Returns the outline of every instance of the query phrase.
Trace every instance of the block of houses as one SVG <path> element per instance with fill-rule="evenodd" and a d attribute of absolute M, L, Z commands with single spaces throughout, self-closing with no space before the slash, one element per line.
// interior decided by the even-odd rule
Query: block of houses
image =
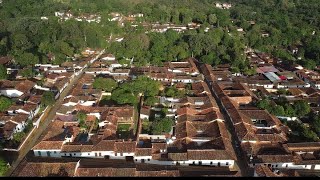
<path fill-rule="evenodd" d="M 30 92 L 36 84 L 33 82 L 28 80 L 20 81 L 15 81 L 4 80 L 0 81 L 0 94 L 4 96 L 6 96 L 10 98 L 16 98 L 22 96 L 23 94 L 30 93 Z"/>
<path fill-rule="evenodd" d="M 14 134 L 23 131 L 27 124 L 29 119 L 28 120 L 28 115 L 22 114 L 11 115 L 7 115 L 1 114 L 0 117 L 0 135 L 2 139 L 8 140 L 12 139 Z"/>

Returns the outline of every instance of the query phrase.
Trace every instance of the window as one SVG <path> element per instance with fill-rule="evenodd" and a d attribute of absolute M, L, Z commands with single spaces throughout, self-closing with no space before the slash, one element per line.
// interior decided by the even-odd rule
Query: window
<path fill-rule="evenodd" d="M 277 165 L 274 167 L 278 167 L 278 165 Z"/>
<path fill-rule="evenodd" d="M 56 154 L 56 151 L 54 151 L 54 154 Z"/>
<path fill-rule="evenodd" d="M 115 153 L 115 156 L 117 156 L 117 153 Z"/>
<path fill-rule="evenodd" d="M 90 155 L 90 153 L 87 154 Z"/>
<path fill-rule="evenodd" d="M 150 161 L 150 159 L 147 160 Z"/>
<path fill-rule="evenodd" d="M 214 163 L 211 161 L 210 164 L 211 165 Z"/>
<path fill-rule="evenodd" d="M 229 164 L 229 162 L 226 162 L 226 166 L 230 165 Z"/>
<path fill-rule="evenodd" d="M 39 150 L 38 152 L 38 156 L 41 156 L 41 152 Z"/>

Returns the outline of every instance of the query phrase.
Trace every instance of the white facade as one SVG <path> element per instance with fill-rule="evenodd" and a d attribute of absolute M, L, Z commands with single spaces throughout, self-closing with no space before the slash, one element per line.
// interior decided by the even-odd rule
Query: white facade
<path fill-rule="evenodd" d="M 15 89 L 8 89 L 4 90 L 0 90 L 0 94 L 7 97 L 12 98 L 20 97 L 20 96 L 24 94 L 24 93 Z"/>

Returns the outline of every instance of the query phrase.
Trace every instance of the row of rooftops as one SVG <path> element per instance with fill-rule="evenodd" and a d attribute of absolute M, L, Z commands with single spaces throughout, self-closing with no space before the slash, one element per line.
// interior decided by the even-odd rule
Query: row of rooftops
<path fill-rule="evenodd" d="M 42 159 L 38 161 L 25 161 L 17 168 L 20 170 L 13 173 L 17 176 L 32 177 L 59 176 L 80 177 L 84 176 L 85 177 L 153 177 L 167 177 L 190 176 L 204 175 L 209 176 L 228 176 L 232 177 L 241 175 L 236 171 L 229 171 L 229 169 L 224 168 L 210 167 L 202 168 L 200 174 L 195 173 L 199 170 L 197 167 L 173 166 L 166 166 L 146 164 L 135 164 L 131 162 L 127 162 L 123 160 L 113 160 L 91 159 L 86 159 L 76 160 L 69 162 L 62 161 L 58 159 L 50 158 Z"/>
<path fill-rule="evenodd" d="M 262 110 L 256 107 L 251 107 L 252 102 L 259 100 L 250 89 L 247 84 L 237 80 L 240 78 L 235 78 L 230 75 L 230 79 L 219 79 L 214 76 L 220 75 L 217 70 L 209 65 L 202 65 L 201 68 L 207 82 L 212 83 L 212 89 L 217 97 L 221 102 L 233 124 L 236 135 L 241 143 L 241 147 L 247 157 L 247 162 L 253 164 L 292 163 L 296 165 L 315 164 L 319 163 L 319 151 L 320 145 L 318 142 L 314 143 L 288 143 L 287 135 L 290 130 L 287 126 L 283 125 L 278 118 L 270 114 L 266 110 Z M 312 100 L 308 101 L 314 96 L 318 97 L 319 90 L 312 88 L 304 88 L 288 88 L 289 91 L 293 91 L 292 94 L 297 98 L 303 94 L 307 97 L 308 102 L 312 102 Z M 223 65 L 222 67 L 218 67 L 219 71 L 223 71 L 225 67 Z M 256 167 L 259 172 L 262 167 Z M 263 87 L 258 88 L 264 90 L 268 93 Z M 249 79 L 251 77 L 245 77 Z"/>
<path fill-rule="evenodd" d="M 60 18 L 61 20 L 65 20 L 74 19 L 78 21 L 85 21 L 90 23 L 91 22 L 95 22 L 100 23 L 101 19 L 101 16 L 96 14 L 82 14 L 78 16 L 74 16 L 71 11 L 67 11 L 69 12 L 55 12 L 55 16 Z"/>
<path fill-rule="evenodd" d="M 117 128 L 117 121 L 112 121 L 109 115 L 105 116 L 108 123 L 101 128 L 103 132 L 91 136 L 87 143 L 65 142 L 65 137 L 69 134 L 70 128 L 75 132 L 79 132 L 79 128 L 74 126 L 70 127 L 66 130 L 62 128 L 68 124 L 58 120 L 52 122 L 58 125 L 51 125 L 43 141 L 34 147 L 33 150 L 45 150 L 56 149 L 62 152 L 70 152 L 113 151 L 116 153 L 135 153 L 136 156 L 143 155 L 148 155 L 156 159 L 179 160 L 188 160 L 188 158 L 211 159 L 234 159 L 234 153 L 232 149 L 230 140 L 219 109 L 215 101 L 211 95 L 205 82 L 192 83 L 192 89 L 199 93 L 200 97 L 190 97 L 182 98 L 177 105 L 179 108 L 177 114 L 178 118 L 176 128 L 177 140 L 170 144 L 166 144 L 165 140 L 158 142 L 152 141 L 151 146 L 147 148 L 138 148 L 139 144 L 135 141 L 120 141 L 115 135 Z M 101 113 L 100 123 L 103 120 L 104 113 L 101 110 L 111 109 L 111 107 L 97 107 L 76 105 L 75 108 L 71 108 L 69 112 L 78 111 L 82 111 L 88 113 Z M 87 88 L 91 89 L 91 84 L 95 76 L 88 74 L 84 74 L 70 94 L 74 96 L 81 94 L 81 84 L 88 84 Z M 183 68 L 194 72 L 199 70 L 190 58 L 189 63 L 184 62 L 178 63 L 169 63 L 170 68 Z M 124 112 L 126 108 L 113 107 L 115 113 L 119 110 L 119 114 L 113 114 L 117 116 L 127 116 Z M 153 146 L 158 144 L 164 147 L 160 150 L 152 150 Z M 60 113 L 58 118 L 75 119 L 68 116 L 63 116 Z M 164 156 L 160 154 L 166 151 L 168 153 Z M 107 133 L 107 136 L 101 136 L 98 134 L 104 134 Z M 204 143 L 198 143 L 199 140 L 204 140 Z M 77 135 L 72 133 L 68 137 Z M 133 113 L 129 113 L 128 116 L 133 116 Z M 55 136 L 54 142 L 50 141 Z"/>

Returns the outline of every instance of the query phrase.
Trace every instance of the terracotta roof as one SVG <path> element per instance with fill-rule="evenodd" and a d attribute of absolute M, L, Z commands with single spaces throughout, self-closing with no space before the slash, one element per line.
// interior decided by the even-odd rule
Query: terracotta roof
<path fill-rule="evenodd" d="M 10 121 L 9 121 L 7 122 L 6 122 L 2 129 L 3 133 L 3 135 L 5 138 L 9 138 L 12 134 L 17 125 L 17 124 Z"/>
<path fill-rule="evenodd" d="M 0 57 L 0 64 L 4 65 L 11 61 L 13 59 L 8 56 L 3 56 L 5 57 Z"/>
<path fill-rule="evenodd" d="M 278 175 L 273 172 L 272 171 L 268 166 L 264 165 L 258 165 L 256 166 L 255 167 L 255 171 L 258 177 L 281 177 L 281 175 Z"/>
<path fill-rule="evenodd" d="M 139 177 L 179 177 L 180 175 L 180 171 L 178 170 L 162 170 L 158 171 L 136 171 L 136 176 Z"/>
<path fill-rule="evenodd" d="M 168 159 L 174 161 L 179 161 L 188 160 L 188 156 L 187 153 L 168 153 Z"/>
<path fill-rule="evenodd" d="M 89 145 L 75 144 L 66 144 L 62 146 L 61 151 L 62 152 L 91 152 L 93 147 L 93 145 Z"/>
<path fill-rule="evenodd" d="M 35 150 L 60 150 L 63 144 L 63 141 L 42 141 L 36 145 L 31 149 Z"/>
<path fill-rule="evenodd" d="M 160 153 L 160 150 L 166 150 L 167 148 L 167 144 L 165 143 L 152 143 L 152 153 Z"/>
<path fill-rule="evenodd" d="M 28 98 L 28 103 L 40 104 L 39 103 L 41 102 L 42 96 L 40 95 L 31 95 L 29 99 Z"/>
<path fill-rule="evenodd" d="M 234 158 L 230 156 L 227 151 L 221 150 L 187 150 L 188 158 L 190 160 L 231 160 Z"/>
<path fill-rule="evenodd" d="M 93 122 L 98 118 L 94 115 L 87 115 L 86 121 L 89 121 Z"/>
<path fill-rule="evenodd" d="M 31 89 L 37 84 L 33 82 L 28 80 L 25 80 L 20 82 L 16 85 L 15 89 L 17 89 L 17 90 L 22 92 L 25 93 L 31 90 Z"/>
<path fill-rule="evenodd" d="M 93 177 L 96 176 L 115 177 L 131 177 L 135 176 L 136 169 L 134 168 L 115 168 L 110 167 L 106 168 L 78 168 L 75 174 L 75 176 Z"/>
<path fill-rule="evenodd" d="M 77 163 L 75 162 L 59 163 L 48 163 L 40 162 L 42 163 L 32 162 L 28 162 L 18 174 L 18 176 L 23 177 L 37 177 L 56 176 L 73 176 L 76 166 Z"/>
<path fill-rule="evenodd" d="M 307 152 L 316 151 L 320 150 L 320 143 L 318 142 L 308 142 L 304 143 L 288 143 L 287 146 L 288 144 L 288 149 L 292 151 L 300 151 Z"/>
<path fill-rule="evenodd" d="M 150 115 L 151 109 L 150 107 L 146 106 L 142 106 L 140 110 L 140 114 L 149 115 Z"/>
<path fill-rule="evenodd" d="M 136 156 L 151 156 L 152 154 L 152 148 L 136 148 L 135 155 Z"/>
<path fill-rule="evenodd" d="M 132 142 L 116 142 L 115 145 L 114 151 L 117 153 L 131 153 L 135 152 L 136 142 L 134 141 Z"/>
<path fill-rule="evenodd" d="M 99 142 L 94 146 L 93 146 L 92 150 L 95 151 L 112 151 L 114 150 L 115 142 L 116 141 L 110 140 L 102 140 Z"/>

